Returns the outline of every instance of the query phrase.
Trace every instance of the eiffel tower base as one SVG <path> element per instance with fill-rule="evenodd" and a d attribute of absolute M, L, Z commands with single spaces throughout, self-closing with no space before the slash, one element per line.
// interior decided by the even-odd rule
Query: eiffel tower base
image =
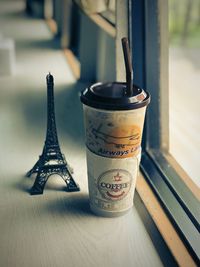
<path fill-rule="evenodd" d="M 39 169 L 40 161 L 40 157 L 39 159 L 35 164 L 31 170 L 30 170 L 26 173 L 26 177 L 30 177 L 32 174 L 37 173 L 38 173 Z"/>
<path fill-rule="evenodd" d="M 33 195 L 43 194 L 43 191 L 46 183 L 48 179 L 51 175 L 56 174 L 62 177 L 66 184 L 66 191 L 69 192 L 73 192 L 80 191 L 79 185 L 75 182 L 72 176 L 70 171 L 67 167 L 66 164 L 56 165 L 45 165 L 40 167 L 38 166 L 37 170 L 33 168 L 37 165 L 37 162 L 34 166 L 27 174 L 31 174 L 37 172 L 36 180 L 35 181 L 33 186 L 30 191 L 30 194 Z"/>

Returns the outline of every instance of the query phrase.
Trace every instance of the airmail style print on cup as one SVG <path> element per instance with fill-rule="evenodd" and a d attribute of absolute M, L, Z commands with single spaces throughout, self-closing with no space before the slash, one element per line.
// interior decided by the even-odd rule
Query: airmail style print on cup
<path fill-rule="evenodd" d="M 84 107 L 85 118 L 86 138 L 86 144 L 89 149 L 96 154 L 107 157 L 116 158 L 125 158 L 135 156 L 139 153 L 140 149 L 142 136 L 145 113 L 146 107 L 142 107 L 139 109 L 120 111 L 97 110 L 92 108 Z"/>

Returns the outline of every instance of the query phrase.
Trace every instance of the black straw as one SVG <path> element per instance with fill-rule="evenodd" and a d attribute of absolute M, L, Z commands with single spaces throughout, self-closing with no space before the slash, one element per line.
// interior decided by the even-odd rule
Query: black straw
<path fill-rule="evenodd" d="M 130 52 L 128 40 L 125 36 L 124 38 L 121 39 L 122 45 L 123 50 L 124 58 L 126 73 L 126 82 L 127 86 L 126 95 L 128 96 L 132 96 L 133 94 L 133 70 L 131 61 L 131 57 Z"/>
<path fill-rule="evenodd" d="M 47 83 L 53 83 L 54 81 L 53 75 L 49 72 L 46 77 Z"/>

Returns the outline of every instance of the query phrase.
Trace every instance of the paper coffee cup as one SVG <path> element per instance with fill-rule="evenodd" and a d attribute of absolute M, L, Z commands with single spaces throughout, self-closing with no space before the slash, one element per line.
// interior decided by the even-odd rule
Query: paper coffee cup
<path fill-rule="evenodd" d="M 88 180 L 90 204 L 92 211 L 101 216 L 119 216 L 127 212 L 132 206 L 136 180 L 138 173 L 140 157 L 141 157 L 141 146 L 143 127 L 146 109 L 150 101 L 150 95 L 141 88 L 134 86 L 133 95 L 129 96 L 126 95 L 126 83 L 113 82 L 115 83 L 98 83 L 91 86 L 83 91 L 81 96 L 81 100 L 83 104 L 85 125 L 87 156 Z"/>

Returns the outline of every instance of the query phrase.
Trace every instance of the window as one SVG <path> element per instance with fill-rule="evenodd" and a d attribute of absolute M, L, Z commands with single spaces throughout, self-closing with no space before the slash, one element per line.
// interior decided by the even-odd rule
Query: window
<path fill-rule="evenodd" d="M 169 130 L 170 136 L 169 149 L 171 154 L 175 157 L 178 162 L 188 174 L 195 184 L 200 188 L 199 152 L 200 150 L 200 125 L 199 120 L 200 110 L 200 106 L 198 102 L 200 78 L 200 28 L 200 1 L 181 0 L 169 0 L 169 73 Z"/>
<path fill-rule="evenodd" d="M 171 67 L 172 61 L 168 61 L 168 56 L 171 55 L 171 45 L 169 50 L 168 16 L 170 15 L 170 10 L 168 14 L 168 4 L 171 0 L 167 1 L 161 0 L 136 0 L 132 2 L 132 38 L 133 62 L 135 77 L 135 83 L 143 87 L 151 93 L 152 98 L 148 109 L 144 134 L 143 153 L 141 164 L 141 170 L 162 204 L 165 210 L 194 259 L 198 262 L 200 258 L 199 241 L 199 227 L 200 217 L 198 196 L 200 192 L 196 186 L 188 187 L 188 178 L 181 167 L 185 168 L 173 149 L 173 131 L 178 130 L 177 122 L 173 124 L 174 117 L 173 112 L 172 105 L 177 105 L 176 99 L 171 100 L 172 89 L 170 87 L 172 78 L 169 75 L 168 65 Z M 186 131 L 182 130 L 179 135 L 186 139 L 189 138 Z M 196 119 L 198 115 L 196 108 L 195 113 Z M 178 161 L 182 166 L 178 165 L 176 161 Z M 188 1 L 181 1 L 183 7 L 183 3 Z M 198 143 L 193 146 L 198 147 Z M 180 151 L 179 146 L 176 151 Z M 177 120 L 183 120 L 181 117 Z M 172 2 L 180 2 L 176 0 Z M 199 121 L 196 121 L 197 126 Z M 194 78 L 193 70 L 192 74 Z"/>

